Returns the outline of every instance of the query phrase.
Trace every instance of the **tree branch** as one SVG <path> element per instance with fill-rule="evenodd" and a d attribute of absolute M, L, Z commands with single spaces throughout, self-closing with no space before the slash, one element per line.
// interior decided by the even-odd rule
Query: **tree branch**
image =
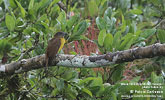
<path fill-rule="evenodd" d="M 112 64 L 127 62 L 134 61 L 132 60 L 138 59 L 151 58 L 157 56 L 165 56 L 165 44 L 161 44 L 157 43 L 149 46 L 144 47 L 140 47 L 122 51 L 118 51 L 113 53 L 109 53 L 102 55 L 93 56 L 79 55 L 71 55 L 61 54 L 57 55 L 56 59 L 53 60 L 49 65 L 49 67 L 54 66 L 60 66 L 78 68 L 94 68 L 99 67 L 108 66 Z M 8 74 L 12 74 L 24 72 L 28 71 L 45 67 L 45 55 L 41 55 L 28 59 L 23 59 L 19 61 L 10 63 L 11 64 L 0 65 L 0 77 L 2 76 L 2 72 L 8 75 Z"/>
<path fill-rule="evenodd" d="M 60 8 L 64 10 L 66 13 L 67 11 L 67 9 L 65 5 L 60 1 L 56 4 L 58 4 Z"/>

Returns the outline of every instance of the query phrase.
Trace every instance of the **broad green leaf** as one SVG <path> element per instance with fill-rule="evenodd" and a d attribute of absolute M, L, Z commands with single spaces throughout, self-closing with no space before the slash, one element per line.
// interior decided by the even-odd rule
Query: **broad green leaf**
<path fill-rule="evenodd" d="M 104 48 L 108 51 L 112 51 L 112 48 L 113 38 L 112 34 L 108 33 L 107 35 L 106 33 L 106 36 L 104 40 L 104 44 L 103 42 Z"/>
<path fill-rule="evenodd" d="M 128 48 L 129 45 L 131 45 L 131 43 L 134 41 L 132 39 L 133 38 L 133 34 L 132 33 L 129 33 L 123 37 L 121 40 L 123 40 L 123 42 L 121 43 L 121 45 L 120 45 L 119 50 L 124 50 L 127 47 Z M 131 42 L 130 41 L 131 41 Z M 130 43 L 129 43 L 130 42 Z"/>
<path fill-rule="evenodd" d="M 100 77 L 96 77 L 92 82 L 90 85 L 92 86 L 90 87 L 98 86 L 102 86 L 103 82 L 102 78 Z"/>
<path fill-rule="evenodd" d="M 61 0 L 53 0 L 50 4 L 48 8 L 47 9 L 49 12 L 50 10 L 50 9 L 54 4 L 59 2 Z"/>
<path fill-rule="evenodd" d="M 28 39 L 26 43 L 27 45 L 27 47 L 32 47 L 33 45 L 30 39 Z"/>
<path fill-rule="evenodd" d="M 68 71 L 64 73 L 61 77 L 66 80 L 68 80 L 68 81 L 77 77 L 77 72 L 73 70 L 68 70 Z"/>
<path fill-rule="evenodd" d="M 72 41 L 79 40 L 90 40 L 90 39 L 83 35 L 79 35 L 81 36 L 76 36 L 69 38 L 68 43 Z"/>
<path fill-rule="evenodd" d="M 101 0 L 101 5 L 99 7 L 99 16 L 103 16 L 106 9 L 107 9 L 108 5 L 107 1 L 105 0 Z"/>
<path fill-rule="evenodd" d="M 86 31 L 87 27 L 87 22 L 86 21 L 82 21 L 79 25 L 77 33 L 77 35 L 81 35 L 82 34 Z"/>
<path fill-rule="evenodd" d="M 47 14 L 43 14 L 38 20 L 39 21 L 43 21 L 47 19 Z"/>
<path fill-rule="evenodd" d="M 152 22 L 141 22 L 137 24 L 137 28 L 140 29 L 142 29 L 146 27 L 152 27 L 153 26 Z"/>
<path fill-rule="evenodd" d="M 106 17 L 104 17 L 105 22 L 106 20 L 106 29 L 108 33 L 114 34 L 115 30 L 115 28 L 116 18 L 112 17 L 111 20 L 107 15 Z"/>
<path fill-rule="evenodd" d="M 98 7 L 100 5 L 101 1 L 99 0 L 95 0 Z"/>
<path fill-rule="evenodd" d="M 38 5 L 36 9 L 36 11 L 37 11 L 47 6 L 51 1 L 52 0 L 41 0 Z"/>
<path fill-rule="evenodd" d="M 154 83 L 163 83 L 164 81 L 163 77 L 162 76 L 158 76 L 155 72 L 152 72 L 151 75 L 151 82 Z"/>
<path fill-rule="evenodd" d="M 85 88 L 82 88 L 82 91 L 86 93 L 90 96 L 92 97 L 92 93 L 89 89 Z"/>
<path fill-rule="evenodd" d="M 0 42 L 0 55 L 4 55 L 2 54 L 7 53 L 10 51 L 11 51 L 12 43 L 11 45 L 9 41 L 5 39 L 1 39 Z"/>
<path fill-rule="evenodd" d="M 119 81 L 122 77 L 123 72 L 122 74 L 124 67 L 122 66 L 116 66 L 113 70 L 113 72 L 111 78 L 113 82 L 115 82 Z"/>
<path fill-rule="evenodd" d="M 66 22 L 66 14 L 63 10 L 61 13 L 60 11 L 59 17 L 58 15 L 57 21 L 61 28 L 61 31 L 65 31 L 67 23 Z"/>
<path fill-rule="evenodd" d="M 112 46 L 117 50 L 119 49 L 116 49 L 120 46 L 120 42 L 121 38 L 120 40 L 121 36 L 121 31 L 117 31 L 119 32 L 115 33 Z"/>
<path fill-rule="evenodd" d="M 64 88 L 64 80 L 60 79 L 62 80 L 57 80 L 56 85 L 56 86 L 58 90 L 58 91 L 62 91 Z"/>
<path fill-rule="evenodd" d="M 29 7 L 28 5 L 28 10 L 31 10 L 32 9 L 34 4 L 34 0 L 30 0 Z"/>
<path fill-rule="evenodd" d="M 117 100 L 117 96 L 116 96 L 115 92 L 112 92 L 112 94 L 113 100 Z"/>
<path fill-rule="evenodd" d="M 14 1 L 16 2 L 18 7 L 20 8 L 22 17 L 24 18 L 26 13 L 26 11 L 25 10 L 17 0 Z"/>
<path fill-rule="evenodd" d="M 128 40 L 128 43 L 125 45 L 124 50 L 126 50 L 130 48 L 134 41 L 133 42 L 133 38 L 131 38 L 129 42 Z"/>
<path fill-rule="evenodd" d="M 0 6 L 1 4 L 3 1 L 4 0 L 0 0 Z"/>
<path fill-rule="evenodd" d="M 141 76 L 137 76 L 131 80 L 132 83 L 136 83 L 140 80 Z"/>
<path fill-rule="evenodd" d="M 38 34 L 41 33 L 40 31 L 33 27 L 32 30 Z"/>
<path fill-rule="evenodd" d="M 105 12 L 104 14 L 104 18 L 106 15 L 107 17 L 111 18 L 112 12 L 112 8 L 110 7 L 108 7 Z"/>
<path fill-rule="evenodd" d="M 51 95 L 54 96 L 56 96 L 58 92 L 58 89 L 56 88 L 52 91 Z"/>
<path fill-rule="evenodd" d="M 104 40 L 106 36 L 106 30 L 104 29 L 102 30 L 101 30 L 98 36 L 98 44 L 101 46 L 103 46 Z"/>
<path fill-rule="evenodd" d="M 106 24 L 105 20 L 99 17 L 97 17 L 96 20 L 97 28 L 98 26 L 99 30 L 102 30 L 106 28 Z"/>
<path fill-rule="evenodd" d="M 41 24 L 45 27 L 45 30 L 48 30 L 49 29 L 48 24 L 42 21 L 41 20 Z"/>
<path fill-rule="evenodd" d="M 70 18 L 67 22 L 67 25 L 70 30 L 76 22 L 77 23 L 80 18 L 80 14 L 76 14 Z"/>
<path fill-rule="evenodd" d="M 15 25 L 16 23 L 14 18 L 12 18 L 14 17 L 8 14 L 6 14 L 5 22 L 7 27 L 10 31 L 13 31 L 15 27 Z"/>
<path fill-rule="evenodd" d="M 18 6 L 15 4 L 15 0 L 9 0 L 10 5 L 12 8 L 16 8 Z M 4 0 L 2 0 L 2 1 L 3 1 Z"/>
<path fill-rule="evenodd" d="M 156 32 L 156 29 L 148 29 L 144 30 L 141 34 L 141 38 L 142 37 L 146 39 L 151 36 Z"/>
<path fill-rule="evenodd" d="M 88 7 L 89 13 L 92 17 L 96 16 L 98 12 L 98 7 L 95 0 L 90 0 L 88 3 Z"/>
<path fill-rule="evenodd" d="M 140 9 L 133 9 L 129 11 L 130 13 L 139 15 L 143 13 Z"/>
<path fill-rule="evenodd" d="M 75 36 L 80 36 L 81 35 L 86 31 L 87 27 L 88 26 L 86 21 L 84 20 L 82 21 L 77 25 L 76 26 L 73 31 L 73 35 L 72 33 L 71 38 L 73 38 Z"/>
<path fill-rule="evenodd" d="M 141 30 L 138 30 L 134 33 L 133 38 L 134 43 L 137 42 L 138 42 L 139 37 L 140 39 Z"/>
<path fill-rule="evenodd" d="M 63 21 L 66 20 L 66 14 L 63 10 L 62 12 L 60 12 L 58 17 L 57 20 L 61 23 L 65 22 Z"/>
<path fill-rule="evenodd" d="M 121 32 L 124 32 L 126 28 L 126 24 L 123 14 L 122 17 L 122 21 Z"/>
<path fill-rule="evenodd" d="M 158 29 L 157 31 L 158 37 L 161 43 L 165 43 L 165 30 Z"/>
<path fill-rule="evenodd" d="M 79 85 L 83 85 L 83 84 L 96 79 L 96 77 L 88 77 L 82 80 L 81 79 Z"/>

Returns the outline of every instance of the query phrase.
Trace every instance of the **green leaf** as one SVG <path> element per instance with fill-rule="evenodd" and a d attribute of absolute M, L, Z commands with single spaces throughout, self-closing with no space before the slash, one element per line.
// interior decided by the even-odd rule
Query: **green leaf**
<path fill-rule="evenodd" d="M 129 11 L 130 13 L 139 15 L 143 13 L 140 9 L 133 9 Z"/>
<path fill-rule="evenodd" d="M 102 86 L 103 85 L 103 81 L 101 77 L 96 77 L 92 82 L 90 85 L 92 86 L 90 87 L 98 86 Z"/>
<path fill-rule="evenodd" d="M 83 85 L 83 84 L 96 79 L 96 77 L 88 77 L 82 80 L 81 79 L 79 85 Z"/>
<path fill-rule="evenodd" d="M 66 22 L 66 14 L 63 10 L 62 13 L 61 11 L 57 19 L 59 26 L 60 24 L 61 30 L 61 31 L 65 31 L 67 23 Z"/>
<path fill-rule="evenodd" d="M 136 76 L 138 77 L 134 77 L 131 81 L 132 83 L 136 83 L 140 80 L 141 76 Z"/>
<path fill-rule="evenodd" d="M 104 29 L 102 30 L 101 30 L 98 36 L 98 44 L 101 46 L 103 46 L 104 40 L 106 36 L 106 30 Z"/>
<path fill-rule="evenodd" d="M 4 0 L 0 0 L 0 6 L 1 4 L 3 1 Z"/>
<path fill-rule="evenodd" d="M 137 40 L 139 37 L 141 33 L 141 30 L 137 30 L 134 35 L 134 36 L 133 40 L 136 41 L 137 41 Z"/>
<path fill-rule="evenodd" d="M 41 0 L 38 5 L 36 9 L 36 11 L 37 11 L 47 6 L 51 1 L 52 0 Z"/>
<path fill-rule="evenodd" d="M 80 14 L 76 14 L 70 18 L 67 22 L 67 25 L 70 30 L 76 22 L 77 23 L 80 18 Z"/>
<path fill-rule="evenodd" d="M 52 96 L 56 96 L 58 92 L 58 89 L 55 88 L 52 92 L 51 94 Z"/>
<path fill-rule="evenodd" d="M 133 38 L 131 38 L 129 42 L 128 40 L 128 43 L 125 45 L 124 50 L 126 50 L 130 48 L 134 41 L 133 42 Z"/>
<path fill-rule="evenodd" d="M 122 78 L 122 74 L 124 67 L 122 66 L 117 66 L 113 69 L 112 70 L 113 72 L 111 78 L 113 82 L 117 82 L 118 81 Z"/>
<path fill-rule="evenodd" d="M 106 29 L 108 33 L 114 34 L 115 30 L 115 28 L 116 18 L 112 17 L 111 20 L 107 15 L 106 17 L 104 17 L 105 22 L 106 20 Z"/>
<path fill-rule="evenodd" d="M 124 32 L 126 28 L 126 24 L 123 14 L 122 17 L 122 21 L 121 32 Z"/>
<path fill-rule="evenodd" d="M 62 80 L 57 80 L 56 85 L 56 86 L 58 90 L 58 91 L 62 91 L 64 88 L 64 80 L 60 79 Z"/>
<path fill-rule="evenodd" d="M 78 25 L 77 24 L 73 31 L 73 34 L 71 35 L 72 39 L 74 36 L 80 36 L 81 35 L 86 31 L 87 27 L 88 26 L 86 21 L 85 20 L 81 21 Z"/>
<path fill-rule="evenodd" d="M 76 36 L 69 38 L 68 43 L 72 41 L 79 40 L 90 40 L 90 39 L 83 35 L 79 35 L 81 36 Z"/>
<path fill-rule="evenodd" d="M 51 8 L 54 4 L 59 2 L 61 0 L 53 0 L 50 4 L 48 8 L 47 7 L 48 11 L 50 11 Z"/>
<path fill-rule="evenodd" d="M 34 0 L 30 0 L 29 7 L 28 5 L 28 10 L 31 10 L 33 8 L 34 4 Z"/>
<path fill-rule="evenodd" d="M 125 50 L 123 49 L 128 48 L 128 46 L 130 46 L 132 44 L 133 40 L 132 41 L 133 35 L 132 33 L 128 33 L 128 34 L 124 36 L 121 40 L 123 40 L 123 41 L 120 46 L 119 49 L 120 50 Z M 130 42 L 130 43 L 129 44 L 129 42 Z"/>
<path fill-rule="evenodd" d="M 161 76 L 157 76 L 155 72 L 152 72 L 151 75 L 151 82 L 154 83 L 163 83 L 164 81 L 163 77 Z"/>
<path fill-rule="evenodd" d="M 86 88 L 82 88 L 82 91 L 86 93 L 90 96 L 92 97 L 92 92 Z"/>
<path fill-rule="evenodd" d="M 16 5 L 14 0 L 9 0 L 10 5 L 12 8 L 16 8 L 18 6 Z M 3 1 L 4 0 L 2 0 L 2 1 Z"/>
<path fill-rule="evenodd" d="M 106 50 L 108 51 L 112 51 L 112 48 L 113 38 L 112 34 L 108 33 L 108 35 L 107 33 L 103 44 Z"/>
<path fill-rule="evenodd" d="M 110 7 L 108 7 L 105 12 L 104 14 L 104 18 L 106 15 L 107 17 L 111 18 L 112 12 L 112 8 Z"/>
<path fill-rule="evenodd" d="M 25 16 L 26 11 L 25 10 L 17 0 L 14 1 L 16 2 L 18 7 L 20 8 L 22 17 L 24 18 Z"/>
<path fill-rule="evenodd" d="M 14 17 L 8 14 L 6 14 L 5 22 L 7 27 L 10 31 L 13 31 L 15 27 L 16 22 L 15 21 Z"/>
<path fill-rule="evenodd" d="M 33 27 L 32 30 L 38 34 L 41 33 L 40 31 Z"/>
<path fill-rule="evenodd" d="M 141 37 L 145 38 L 146 39 L 151 36 L 156 32 L 156 29 L 146 29 L 146 31 L 145 29 L 143 33 L 141 33 Z"/>
<path fill-rule="evenodd" d="M 103 16 L 105 12 L 106 8 L 107 10 L 108 4 L 106 0 L 101 0 L 101 5 L 99 7 L 99 16 Z"/>
<path fill-rule="evenodd" d="M 5 53 L 7 53 L 11 51 L 11 47 L 12 47 L 11 43 L 9 41 L 5 39 L 1 39 L 0 42 L 0 54 L 3 55 Z"/>
<path fill-rule="evenodd" d="M 38 20 L 39 21 L 43 21 L 47 19 L 47 14 L 43 14 Z"/>
<path fill-rule="evenodd" d="M 27 45 L 28 47 L 32 47 L 33 45 L 30 39 L 27 40 Z"/>
<path fill-rule="evenodd" d="M 113 100 L 117 100 L 117 97 L 115 93 L 113 91 L 112 94 Z"/>
<path fill-rule="evenodd" d="M 158 37 L 161 43 L 165 43 L 165 31 L 161 29 L 158 29 L 157 31 Z"/>
<path fill-rule="evenodd" d="M 107 29 L 106 28 L 106 24 L 105 20 L 99 17 L 97 17 L 96 20 L 97 28 L 98 26 L 99 30 Z"/>
<path fill-rule="evenodd" d="M 120 47 L 120 42 L 121 38 L 120 40 L 121 36 L 121 31 L 117 31 L 119 32 L 115 33 L 112 46 L 117 50 L 118 50 L 119 45 Z"/>
<path fill-rule="evenodd" d="M 90 0 L 88 3 L 88 8 L 90 16 L 93 17 L 97 15 L 98 13 L 98 7 L 95 0 Z"/>

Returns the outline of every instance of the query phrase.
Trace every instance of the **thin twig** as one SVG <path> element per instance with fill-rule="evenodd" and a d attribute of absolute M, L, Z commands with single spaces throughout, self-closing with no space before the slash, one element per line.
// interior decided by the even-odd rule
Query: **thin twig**
<path fill-rule="evenodd" d="M 67 11 L 67 9 L 65 5 L 60 1 L 56 4 L 58 4 L 60 8 L 64 10 L 66 13 Z"/>
<path fill-rule="evenodd" d="M 3 18 L 0 18 L 0 23 L 5 20 L 5 16 L 1 17 Z"/>

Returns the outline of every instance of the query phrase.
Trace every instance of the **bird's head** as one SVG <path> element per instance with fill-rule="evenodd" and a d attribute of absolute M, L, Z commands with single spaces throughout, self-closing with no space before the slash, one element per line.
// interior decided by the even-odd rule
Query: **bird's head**
<path fill-rule="evenodd" d="M 57 32 L 54 36 L 54 37 L 58 37 L 62 38 L 68 34 L 64 32 Z"/>

